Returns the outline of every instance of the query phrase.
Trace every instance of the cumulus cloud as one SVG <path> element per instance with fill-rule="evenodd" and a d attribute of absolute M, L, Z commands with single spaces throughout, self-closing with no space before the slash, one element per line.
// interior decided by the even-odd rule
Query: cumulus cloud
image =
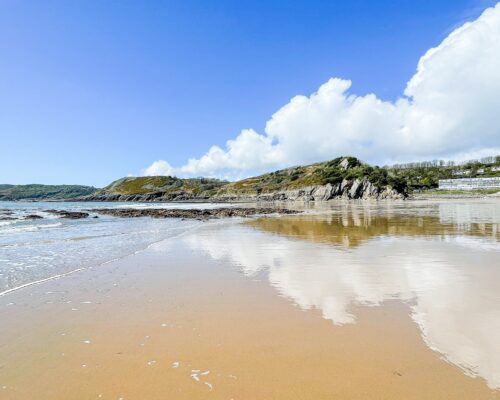
<path fill-rule="evenodd" d="M 275 168 L 330 159 L 344 154 L 353 155 L 372 163 L 385 163 L 440 158 L 458 160 L 500 153 L 500 3 L 486 10 L 479 18 L 456 29 L 438 46 L 427 51 L 419 60 L 416 72 L 408 82 L 403 96 L 395 101 L 383 101 L 374 94 L 360 96 L 350 93 L 351 81 L 337 78 L 330 79 L 310 96 L 297 95 L 274 114 L 267 123 L 263 134 L 250 129 L 243 130 L 235 139 L 229 140 L 224 148 L 213 146 L 200 158 L 192 158 L 183 166 L 174 168 L 164 161 L 157 161 L 143 171 L 146 175 L 159 174 L 175 174 L 181 176 L 197 176 L 202 175 L 219 176 L 228 174 L 235 176 L 247 172 L 259 172 Z"/>
<path fill-rule="evenodd" d="M 175 175 L 176 172 L 174 168 L 167 162 L 163 160 L 157 160 L 159 161 L 154 161 L 150 166 L 143 170 L 143 175 L 150 176 L 166 175 L 165 176 L 171 175 Z"/>

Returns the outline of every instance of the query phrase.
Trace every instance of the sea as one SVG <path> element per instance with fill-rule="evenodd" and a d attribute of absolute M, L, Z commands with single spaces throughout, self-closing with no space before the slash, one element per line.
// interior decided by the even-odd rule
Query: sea
<path fill-rule="evenodd" d="M 198 226 L 202 222 L 191 220 L 142 218 L 121 218 L 99 215 L 91 210 L 98 208 L 200 208 L 204 209 L 218 207 L 213 204 L 131 203 L 109 202 L 111 203 L 66 202 L 0 202 L 0 295 L 30 284 L 53 278 L 92 266 L 96 266 L 131 254 L 146 248 L 154 243 L 186 232 Z M 89 211 L 90 217 L 83 219 L 64 219 L 47 211 L 51 209 L 77 211 Z M 42 217 L 41 219 L 29 219 L 30 214 Z"/>

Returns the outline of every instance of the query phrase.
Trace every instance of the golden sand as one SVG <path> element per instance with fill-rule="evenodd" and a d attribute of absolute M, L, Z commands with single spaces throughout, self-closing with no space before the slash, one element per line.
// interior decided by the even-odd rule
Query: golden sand
<path fill-rule="evenodd" d="M 491 388 L 494 374 L 467 372 L 452 353 L 430 347 L 433 331 L 428 338 L 415 321 L 425 299 L 425 290 L 432 291 L 432 285 L 422 284 L 411 289 L 416 295 L 398 295 L 392 286 L 378 303 L 371 299 L 350 298 L 346 288 L 343 298 L 325 296 L 307 306 L 306 275 L 294 282 L 293 275 L 278 275 L 293 267 L 314 273 L 316 267 L 310 260 L 317 260 L 318 286 L 331 278 L 323 272 L 336 268 L 335 262 L 326 266 L 321 255 L 333 247 L 324 240 L 340 229 L 337 222 L 330 222 L 331 233 L 317 217 L 257 221 L 249 227 L 232 223 L 212 224 L 181 238 L 163 242 L 133 256 L 60 279 L 23 289 L 0 298 L 0 399 L 72 399 L 332 399 L 500 399 L 500 392 Z M 364 253 L 333 249 L 346 264 L 352 256 L 360 266 Z M 432 259 L 442 263 L 434 248 L 424 245 Z M 354 278 L 343 272 L 333 280 Z M 460 267 L 458 260 L 445 258 L 451 264 Z M 490 322 L 493 330 L 497 321 L 489 314 Z M 292 251 L 293 258 L 278 257 Z M 368 273 L 360 272 L 357 276 L 367 279 Z M 357 232 L 356 245 L 363 247 Z M 401 266 L 399 258 L 393 268 Z"/>

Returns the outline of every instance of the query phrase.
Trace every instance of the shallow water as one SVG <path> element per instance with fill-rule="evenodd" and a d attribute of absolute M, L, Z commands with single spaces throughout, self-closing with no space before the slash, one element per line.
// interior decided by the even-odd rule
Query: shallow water
<path fill-rule="evenodd" d="M 252 275 L 266 269 L 270 283 L 281 294 L 305 310 L 316 308 L 321 310 L 323 317 L 339 325 L 356 323 L 356 314 L 350 310 L 354 306 L 379 306 L 390 300 L 397 300 L 410 305 L 410 315 L 420 329 L 422 337 L 429 347 L 443 355 L 446 360 L 462 368 L 465 373 L 484 378 L 490 388 L 500 388 L 500 281 L 500 228 L 498 217 L 499 203 L 442 204 L 419 215 L 420 206 L 408 213 L 362 213 L 359 208 L 342 209 L 332 215 L 256 220 L 247 224 L 264 232 L 269 232 L 276 236 L 271 242 L 266 236 L 257 236 L 254 240 L 263 242 L 261 246 L 270 248 L 267 252 L 237 254 L 231 249 L 226 250 L 244 273 Z M 305 251 L 302 240 L 318 243 L 314 251 Z M 221 253 L 220 245 L 215 252 Z M 214 246 L 203 244 L 209 249 Z"/>
<path fill-rule="evenodd" d="M 90 266 L 97 265 L 131 254 L 146 247 L 150 244 L 178 234 L 199 224 L 195 221 L 156 220 L 149 218 L 138 218 L 126 220 L 108 216 L 91 217 L 86 219 L 70 220 L 45 212 L 50 209 L 59 209 L 79 211 L 100 207 L 115 208 L 131 207 L 140 208 L 148 207 L 177 208 L 198 208 L 215 207 L 211 204 L 200 204 L 103 203 L 51 202 L 0 202 L 0 217 L 8 217 L 8 220 L 0 220 L 0 293 L 20 286 Z M 38 215 L 44 219 L 24 219 L 29 215 Z"/>
<path fill-rule="evenodd" d="M 6 399 L 86 399 L 90 398 L 191 399 L 336 399 L 500 399 L 500 242 L 500 200 L 387 203 L 334 203 L 308 208 L 304 215 L 238 220 L 222 220 L 203 223 L 154 244 L 136 254 L 53 281 L 25 288 L 0 298 L 0 386 Z"/>

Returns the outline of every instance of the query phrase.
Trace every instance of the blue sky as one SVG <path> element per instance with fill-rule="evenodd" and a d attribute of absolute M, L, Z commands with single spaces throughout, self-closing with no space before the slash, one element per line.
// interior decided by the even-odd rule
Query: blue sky
<path fill-rule="evenodd" d="M 129 173 L 138 173 L 154 161 L 162 159 L 174 165 L 183 165 L 190 157 L 200 157 L 214 144 L 222 146 L 246 127 L 262 131 L 270 116 L 297 94 L 309 95 L 332 76 L 353 80 L 352 91 L 360 95 L 373 92 L 382 100 L 394 100 L 401 95 L 420 58 L 429 48 L 437 45 L 454 29 L 465 21 L 474 19 L 493 2 L 467 0 L 433 1 L 183 1 L 173 2 L 87 1 L 0 1 L 0 183 L 77 183 L 101 186 Z"/>

